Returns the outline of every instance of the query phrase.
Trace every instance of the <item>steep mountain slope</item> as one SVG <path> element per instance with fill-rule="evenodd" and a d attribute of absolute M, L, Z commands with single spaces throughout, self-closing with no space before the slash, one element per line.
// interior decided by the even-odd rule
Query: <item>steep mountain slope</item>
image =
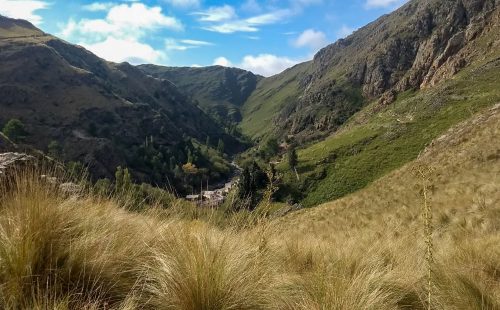
<path fill-rule="evenodd" d="M 438 137 L 450 127 L 462 121 L 500 101 L 499 77 L 500 73 L 500 50 L 484 54 L 485 59 L 477 62 L 462 71 L 453 78 L 430 88 L 415 92 L 409 91 L 399 95 L 393 104 L 381 107 L 376 101 L 360 111 L 333 135 L 320 142 L 310 145 L 298 151 L 299 163 L 297 169 L 300 176 L 299 182 L 284 162 L 278 167 L 286 173 L 285 180 L 288 185 L 284 195 L 295 193 L 297 199 L 302 199 L 305 204 L 310 206 L 336 199 L 358 190 L 393 170 L 416 158 L 421 151 L 434 139 Z"/>
<path fill-rule="evenodd" d="M 434 0 L 411 1 L 393 13 L 382 17 L 357 31 L 352 35 L 329 46 L 317 53 L 312 62 L 305 64 L 274 77 L 261 81 L 257 91 L 244 106 L 243 131 L 254 137 L 267 135 L 271 132 L 280 137 L 287 135 L 295 135 L 298 140 L 308 140 L 323 137 L 336 129 L 357 111 L 373 100 L 379 100 L 381 105 L 393 102 L 397 94 L 409 90 L 430 87 L 441 81 L 451 77 L 462 68 L 481 57 L 483 52 L 496 48 L 491 45 L 482 46 L 480 50 L 474 45 L 479 35 L 489 32 L 493 39 L 499 33 L 490 31 L 494 23 L 492 19 L 498 12 L 498 0 L 476 0 L 472 1 L 452 0 L 440 1 Z M 253 123 L 263 111 L 273 111 L 272 122 L 267 122 L 266 126 L 254 126 Z"/>
<path fill-rule="evenodd" d="M 134 176 L 139 180 L 163 184 L 173 173 L 173 166 L 186 164 L 188 155 L 196 151 L 191 142 L 191 138 L 205 142 L 207 136 L 216 142 L 221 138 L 225 143 L 226 151 L 230 153 L 241 149 L 240 143 L 228 134 L 207 115 L 192 103 L 170 82 L 153 78 L 127 63 L 118 64 L 106 62 L 80 47 L 69 44 L 52 36 L 43 34 L 27 22 L 0 17 L 1 32 L 9 35 L 0 39 L 0 120 L 0 127 L 11 119 L 19 119 L 25 124 L 27 135 L 22 142 L 45 151 L 53 140 L 60 146 L 60 157 L 65 160 L 78 160 L 89 166 L 95 177 L 112 177 L 116 166 L 121 165 L 132 168 Z M 205 162 L 205 168 L 211 167 Z"/>
<path fill-rule="evenodd" d="M 13 19 L 7 18 L 0 18 L 0 38 L 18 37 L 35 36 L 42 36 L 46 34 L 34 26 L 30 23 L 24 20 Z"/>
<path fill-rule="evenodd" d="M 357 278 L 352 276 L 354 269 L 370 270 L 363 283 L 368 283 L 373 276 L 378 284 L 392 278 L 397 280 L 396 288 L 405 290 L 405 297 L 395 309 L 425 309 L 422 303 L 428 299 L 427 289 L 431 285 L 431 302 L 439 309 L 497 309 L 500 305 L 500 288 L 498 280 L 500 260 L 500 188 L 500 102 L 492 108 L 486 110 L 454 127 L 438 138 L 414 161 L 378 180 L 366 188 L 343 198 L 317 207 L 292 213 L 273 224 L 282 231 L 276 234 L 277 239 L 298 240 L 290 243 L 291 251 L 295 256 L 294 262 L 305 269 L 318 266 L 317 276 L 331 275 L 330 283 L 346 278 L 349 284 L 355 282 Z M 424 226 L 425 210 L 423 191 L 425 185 L 431 232 L 426 234 Z M 325 255 L 333 263 L 331 268 L 322 268 Z M 339 289 L 334 291 L 335 298 L 345 290 L 338 284 Z M 431 259 L 426 258 L 427 246 L 431 244 Z"/>
<path fill-rule="evenodd" d="M 152 65 L 142 65 L 137 67 L 146 73 L 157 78 L 167 79 L 173 83 L 183 92 L 197 102 L 200 107 L 206 112 L 224 122 L 228 121 L 237 122 L 241 121 L 241 117 L 240 108 L 246 101 L 255 89 L 258 82 L 263 78 L 241 69 L 216 66 L 200 68 L 182 67 L 167 67 Z"/>
<path fill-rule="evenodd" d="M 430 1 L 411 1 L 400 9 L 359 30 L 351 36 L 320 51 L 311 63 L 303 63 L 276 76 L 261 81 L 256 90 L 244 107 L 243 131 L 257 139 L 271 135 L 294 142 L 298 147 L 298 178 L 284 160 L 278 167 L 284 175 L 284 182 L 277 196 L 282 201 L 300 201 L 307 206 L 312 206 L 339 198 L 359 190 L 391 171 L 415 159 L 426 146 L 450 127 L 487 108 L 500 100 L 500 8 L 497 1 L 480 0 L 463 2 L 458 0 Z M 259 151 L 253 151 L 246 157 L 253 158 L 259 155 Z M 308 143 L 314 139 L 321 140 L 313 144 Z"/>
<path fill-rule="evenodd" d="M 422 189 L 426 185 L 428 198 L 427 203 L 431 206 L 436 235 L 441 241 L 446 241 L 445 234 L 451 232 L 472 237 L 500 236 L 500 191 L 498 187 L 500 183 L 500 102 L 492 107 L 451 128 L 437 138 L 413 161 L 381 178 L 364 189 L 338 200 L 326 203 L 315 208 L 302 210 L 286 216 L 281 222 L 286 224 L 284 230 L 294 229 L 298 235 L 314 235 L 324 240 L 337 239 L 341 243 L 351 236 L 367 236 L 369 240 L 377 234 L 367 232 L 389 233 L 395 238 L 409 231 L 420 231 L 423 200 Z"/>

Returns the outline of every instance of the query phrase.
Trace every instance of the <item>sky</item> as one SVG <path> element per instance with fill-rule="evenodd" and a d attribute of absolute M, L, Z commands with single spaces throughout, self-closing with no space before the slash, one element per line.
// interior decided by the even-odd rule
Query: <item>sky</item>
<path fill-rule="evenodd" d="M 219 0 L 106 0 L 100 1 L 76 0 L 0 0 L 0 14 L 8 17 L 27 19 L 38 27 L 69 42 L 80 45 L 106 60 L 117 62 L 127 61 L 133 64 L 150 63 L 171 66 L 199 66 L 220 65 L 242 68 L 266 76 L 274 75 L 298 63 L 312 59 L 318 50 L 350 34 L 357 29 L 402 5 L 407 0 L 243 0 L 239 1 Z"/>

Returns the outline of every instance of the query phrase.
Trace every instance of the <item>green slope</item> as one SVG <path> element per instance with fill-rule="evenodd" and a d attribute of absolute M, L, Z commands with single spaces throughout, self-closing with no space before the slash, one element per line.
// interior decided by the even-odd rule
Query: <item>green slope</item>
<path fill-rule="evenodd" d="M 500 52 L 490 58 L 463 71 L 453 79 L 429 89 L 401 94 L 393 104 L 382 109 L 375 103 L 367 107 L 352 118 L 340 131 L 321 142 L 314 144 L 299 151 L 299 164 L 298 169 L 301 181 L 297 182 L 295 177 L 285 164 L 280 165 L 280 170 L 284 172 L 288 185 L 280 194 L 286 196 L 301 193 L 305 205 L 310 206 L 336 199 L 358 190 L 387 173 L 416 158 L 421 151 L 433 140 L 438 137 L 449 128 L 494 104 L 500 102 L 499 78 L 500 74 Z"/>
<path fill-rule="evenodd" d="M 245 134 L 255 139 L 261 138 L 273 132 L 276 127 L 273 121 L 276 115 L 292 101 L 296 101 L 300 94 L 299 76 L 306 75 L 310 67 L 310 63 L 306 62 L 289 69 L 280 74 L 260 81 L 256 89 L 248 99 L 242 109 L 243 119 L 240 125 Z"/>

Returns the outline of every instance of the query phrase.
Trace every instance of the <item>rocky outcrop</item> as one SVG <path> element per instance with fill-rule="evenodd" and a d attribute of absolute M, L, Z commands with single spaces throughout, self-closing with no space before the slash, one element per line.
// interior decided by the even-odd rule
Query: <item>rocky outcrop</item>
<path fill-rule="evenodd" d="M 0 154 L 0 176 L 6 176 L 12 171 L 19 168 L 35 162 L 35 158 L 29 155 L 21 153 L 10 152 L 8 153 L 4 153 Z"/>
<path fill-rule="evenodd" d="M 500 41 L 499 18 L 499 0 L 413 0 L 399 9 L 358 30 L 354 34 L 319 51 L 314 58 L 309 74 L 301 79 L 302 95 L 298 100 L 289 102 L 277 116 L 277 124 L 285 124 L 281 129 L 282 135 L 290 134 L 312 138 L 322 134 L 327 134 L 333 131 L 367 103 L 377 99 L 381 105 L 387 105 L 397 99 L 397 94 L 406 90 L 431 87 L 451 77 L 470 64 L 473 60 L 481 58 L 481 53 L 498 47 Z"/>

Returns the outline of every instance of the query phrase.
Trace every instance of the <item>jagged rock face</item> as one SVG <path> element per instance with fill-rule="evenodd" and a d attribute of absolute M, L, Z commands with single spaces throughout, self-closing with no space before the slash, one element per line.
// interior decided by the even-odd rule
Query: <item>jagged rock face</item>
<path fill-rule="evenodd" d="M 452 76 L 480 55 L 479 49 L 473 47 L 477 38 L 488 32 L 491 38 L 491 45 L 487 48 L 495 48 L 500 36 L 498 29 L 499 0 L 415 0 L 408 3 L 390 15 L 384 16 L 346 38 L 342 39 L 318 52 L 313 61 L 311 73 L 301 79 L 302 96 L 297 100 L 289 103 L 276 117 L 277 123 L 285 125 L 277 131 L 283 135 L 293 134 L 299 137 L 312 138 L 330 133 L 368 102 L 380 98 L 380 103 L 389 104 L 396 99 L 398 93 L 410 89 L 418 89 L 432 86 Z"/>

